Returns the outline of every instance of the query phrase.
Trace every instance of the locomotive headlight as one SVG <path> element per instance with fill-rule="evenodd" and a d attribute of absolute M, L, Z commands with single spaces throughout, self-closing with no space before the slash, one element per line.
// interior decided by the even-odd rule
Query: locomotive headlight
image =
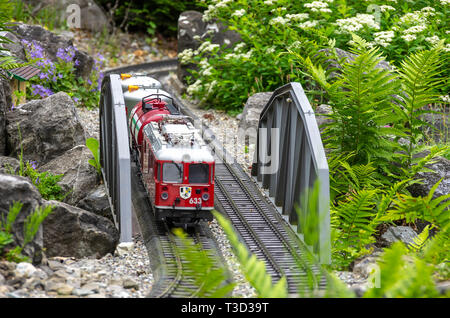
<path fill-rule="evenodd" d="M 209 194 L 207 193 L 203 193 L 202 198 L 203 201 L 207 201 L 209 198 Z"/>
<path fill-rule="evenodd" d="M 163 200 L 167 200 L 169 196 L 168 192 L 162 192 L 161 195 L 161 199 Z"/>

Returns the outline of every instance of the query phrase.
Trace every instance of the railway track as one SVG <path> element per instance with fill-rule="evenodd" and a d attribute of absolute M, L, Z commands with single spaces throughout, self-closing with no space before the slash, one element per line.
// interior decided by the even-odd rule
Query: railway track
<path fill-rule="evenodd" d="M 263 196 L 253 181 L 236 162 L 230 164 L 223 162 L 221 156 L 215 156 L 218 160 L 216 167 L 215 205 L 218 210 L 229 218 L 242 241 L 254 255 L 266 263 L 266 267 L 274 283 L 285 275 L 289 293 L 294 296 L 299 294 L 299 285 L 308 289 L 308 282 L 318 277 L 319 269 L 315 265 L 309 264 L 305 255 L 307 249 L 269 201 Z M 158 280 L 148 297 L 195 297 L 199 289 L 192 286 L 192 281 L 183 279 L 183 260 L 177 255 L 175 246 L 179 246 L 180 242 L 164 225 L 155 223 L 147 228 L 153 233 L 143 234 L 149 253 L 155 275 Z M 157 78 L 163 83 L 164 89 L 173 95 L 180 106 L 183 113 L 195 119 L 194 113 L 184 106 L 175 90 L 168 86 L 167 79 L 169 72 L 176 71 L 177 63 L 176 59 L 160 61 L 112 69 L 107 73 L 139 72 L 146 73 Z M 207 249 L 218 249 L 212 241 L 196 234 L 192 239 L 196 240 Z M 137 216 L 141 224 L 147 224 L 152 213 L 146 212 Z M 321 290 L 325 288 L 325 278 L 319 280 L 314 283 L 317 289 Z M 203 124 L 202 131 L 206 131 L 209 127 Z M 198 231 L 208 231 L 207 225 Z M 221 149 L 222 155 L 226 156 L 226 149 Z M 186 295 L 186 290 L 190 290 L 190 295 Z M 212 146 L 217 149 L 217 145 Z M 159 261 L 154 260 L 159 257 Z"/>
<path fill-rule="evenodd" d="M 193 277 L 185 274 L 186 261 L 179 252 L 183 247 L 181 239 L 172 233 L 172 229 L 164 222 L 155 220 L 150 202 L 147 193 L 139 175 L 138 163 L 133 159 L 131 170 L 134 177 L 131 181 L 133 195 L 132 196 L 132 201 L 135 214 L 139 222 L 142 235 L 148 252 L 152 270 L 154 274 L 156 283 L 154 284 L 148 297 L 153 298 L 188 298 L 198 296 L 202 287 L 195 284 Z M 215 263 L 215 268 L 220 267 L 226 269 L 225 260 L 218 250 L 220 250 L 207 224 L 201 221 L 189 235 L 189 239 L 200 246 L 203 251 L 214 257 Z M 225 283 L 231 282 L 229 278 Z"/>
<path fill-rule="evenodd" d="M 288 286 L 288 292 L 293 295 L 297 294 L 300 288 L 308 288 L 309 280 L 313 277 L 308 274 L 319 274 L 319 268 L 307 263 L 308 259 L 304 253 L 308 253 L 304 245 L 295 235 L 285 222 L 261 194 L 253 182 L 238 164 L 221 163 L 216 165 L 216 189 L 215 193 L 217 208 L 229 218 L 242 240 L 250 251 L 266 263 L 266 267 L 274 282 L 285 276 Z M 321 289 L 325 287 L 325 281 L 316 282 L 317 287 Z"/>

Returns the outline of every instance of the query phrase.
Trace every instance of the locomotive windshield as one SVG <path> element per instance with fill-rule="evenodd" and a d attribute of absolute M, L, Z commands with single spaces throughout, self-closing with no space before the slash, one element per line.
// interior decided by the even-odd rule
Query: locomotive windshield
<path fill-rule="evenodd" d="M 209 179 L 209 165 L 205 164 L 190 164 L 189 167 L 189 183 L 208 183 Z"/>
<path fill-rule="evenodd" d="M 163 164 L 163 182 L 167 182 L 180 183 L 182 182 L 183 172 L 183 165 L 178 163 L 167 163 L 167 162 Z"/>

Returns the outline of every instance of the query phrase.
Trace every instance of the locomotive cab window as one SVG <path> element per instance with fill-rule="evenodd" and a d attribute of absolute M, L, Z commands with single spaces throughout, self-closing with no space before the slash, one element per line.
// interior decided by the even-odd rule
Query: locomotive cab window
<path fill-rule="evenodd" d="M 190 164 L 189 167 L 189 183 L 200 183 L 204 184 L 208 183 L 209 179 L 209 165 L 207 164 Z"/>
<path fill-rule="evenodd" d="M 163 182 L 180 183 L 182 182 L 183 172 L 183 165 L 178 163 L 167 163 L 167 162 L 163 164 Z"/>

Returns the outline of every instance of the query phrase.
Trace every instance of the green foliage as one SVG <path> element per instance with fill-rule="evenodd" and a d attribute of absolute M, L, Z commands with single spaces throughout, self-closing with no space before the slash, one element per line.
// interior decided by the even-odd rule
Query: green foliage
<path fill-rule="evenodd" d="M 287 295 L 287 290 L 286 279 L 283 277 L 273 286 L 271 276 L 267 274 L 264 262 L 257 259 L 255 255 L 252 255 L 240 241 L 235 233 L 229 220 L 214 210 L 213 213 L 218 222 L 222 227 L 227 236 L 242 267 L 244 274 L 249 282 L 256 290 L 260 298 L 285 298 Z"/>
<path fill-rule="evenodd" d="M 39 206 L 30 214 L 26 217 L 23 227 L 23 233 L 24 241 L 22 246 L 11 246 L 14 242 L 12 230 L 12 227 L 21 211 L 23 204 L 19 202 L 13 202 L 9 209 L 6 220 L 0 220 L 0 259 L 4 258 L 9 261 L 20 262 L 29 261 L 28 257 L 21 255 L 21 253 L 26 245 L 32 242 L 40 226 L 47 216 L 52 212 L 53 208 L 52 206 L 47 206 L 43 208 Z M 9 246 L 8 250 L 4 250 Z"/>
<path fill-rule="evenodd" d="M 38 24 L 43 26 L 48 29 L 52 30 L 56 28 L 62 28 L 66 27 L 65 20 L 62 19 L 60 14 L 51 6 L 45 6 L 36 12 L 35 8 L 30 4 L 25 3 L 24 1 L 18 0 L 12 0 L 10 1 L 12 8 L 12 17 L 15 21 L 19 21 L 23 22 L 27 24 Z"/>
<path fill-rule="evenodd" d="M 30 162 L 26 162 L 26 169 L 24 175 L 30 178 L 32 182 L 37 188 L 42 196 L 46 200 L 54 200 L 61 201 L 71 192 L 64 193 L 61 187 L 58 183 L 64 175 L 62 174 L 58 175 L 54 175 L 48 171 L 40 172 L 36 169 L 33 166 Z"/>
<path fill-rule="evenodd" d="M 52 211 L 53 207 L 49 205 L 44 207 L 38 206 L 34 212 L 27 216 L 24 223 L 24 241 L 23 246 L 24 246 L 31 242 L 39 229 L 40 225 L 45 219 Z"/>
<path fill-rule="evenodd" d="M 379 197 L 379 192 L 375 189 L 365 190 L 355 191 L 349 194 L 344 200 L 339 202 L 331 208 L 331 213 L 333 221 L 332 225 L 335 231 L 332 238 L 334 262 L 341 266 L 347 266 L 356 258 L 370 252 L 366 246 L 376 241 L 373 236 L 376 230 L 377 223 L 375 206 Z"/>
<path fill-rule="evenodd" d="M 410 55 L 402 61 L 398 72 L 402 85 L 400 94 L 399 105 L 395 108 L 407 132 L 409 143 L 403 147 L 406 152 L 406 158 L 408 166 L 412 161 L 415 146 L 423 139 L 422 130 L 422 126 L 429 125 L 418 116 L 431 111 L 422 109 L 426 105 L 438 102 L 439 98 L 438 89 L 443 85 L 443 80 L 437 77 L 442 71 L 443 62 L 441 60 L 442 57 L 440 53 L 443 49 L 443 40 L 438 45 L 429 50 L 422 50 Z"/>
<path fill-rule="evenodd" d="M 433 266 L 429 266 L 423 259 L 413 255 L 408 255 L 408 249 L 400 242 L 396 242 L 390 248 L 386 249 L 380 261 L 378 262 L 380 279 L 379 286 L 374 286 L 365 293 L 363 297 L 370 298 L 377 297 L 400 298 L 436 297 L 439 295 L 432 275 L 433 271 Z"/>
<path fill-rule="evenodd" d="M 413 222 L 417 219 L 428 221 L 440 229 L 446 228 L 450 223 L 450 211 L 448 207 L 450 206 L 450 194 L 440 196 L 440 197 L 433 199 L 433 195 L 442 180 L 441 178 L 430 190 L 427 196 L 423 197 L 413 197 L 410 195 L 402 194 L 398 194 L 398 198 L 393 200 L 394 206 L 387 211 L 386 215 L 380 218 L 381 221 L 392 221 L 404 219 L 408 223 Z M 447 199 L 449 201 L 442 202 Z"/>
<path fill-rule="evenodd" d="M 49 200 L 55 200 L 62 201 L 70 192 L 64 194 L 61 187 L 58 183 L 64 175 L 62 174 L 58 175 L 54 175 L 51 173 L 46 171 L 44 172 L 40 172 L 35 168 L 36 162 L 33 161 L 25 162 L 23 158 L 23 152 L 22 137 L 20 127 L 18 124 L 18 131 L 20 147 L 20 152 L 18 156 L 19 162 L 19 170 L 17 174 L 21 176 L 30 178 L 32 182 L 37 188 L 44 199 Z M 15 174 L 11 167 L 10 168 L 10 174 Z"/>
<path fill-rule="evenodd" d="M 178 228 L 173 231 L 182 242 L 183 247 L 178 249 L 179 254 L 183 260 L 183 277 L 192 280 L 197 288 L 195 297 L 223 298 L 228 296 L 234 288 L 235 283 L 225 283 L 227 276 L 226 270 L 223 268 L 217 268 L 215 265 L 214 259 L 211 252 L 206 252 L 202 247 L 200 243 L 195 244 L 191 239 L 187 238 L 183 230 Z"/>
<path fill-rule="evenodd" d="M 177 25 L 179 14 L 188 10 L 198 10 L 199 8 L 195 1 L 187 0 L 178 1 L 162 0 L 151 0 L 143 2 L 138 2 L 126 0 L 118 0 L 117 7 L 114 11 L 114 19 L 117 24 L 127 24 L 127 29 L 147 32 L 151 37 L 157 31 L 167 36 L 176 37 Z M 111 6 L 111 1 L 107 0 L 101 0 L 97 2 L 109 11 Z"/>
<path fill-rule="evenodd" d="M 322 103 L 323 99 L 316 88 L 304 75 L 306 58 L 310 57 L 311 61 L 325 70 L 329 71 L 326 65 L 313 60 L 320 49 L 334 47 L 346 50 L 356 42 L 352 37 L 352 32 L 365 41 L 369 50 L 378 47 L 379 52 L 384 55 L 391 65 L 398 66 L 400 61 L 408 54 L 431 48 L 442 39 L 446 41 L 446 51 L 449 46 L 445 22 L 449 12 L 448 5 L 431 0 L 406 2 L 402 1 L 328 1 L 320 2 L 307 0 L 297 1 L 282 0 L 272 1 L 250 0 L 230 1 L 202 0 L 207 9 L 204 13 L 204 20 L 208 22 L 217 19 L 239 34 L 242 40 L 232 49 L 222 49 L 217 51 L 187 50 L 179 54 L 180 61 L 197 65 L 198 71 L 192 71 L 193 77 L 188 93 L 198 99 L 207 107 L 221 108 L 233 113 L 238 112 L 250 94 L 263 91 L 270 91 L 290 81 L 298 81 L 316 96 L 314 102 Z M 449 59 L 443 55 L 443 78 L 448 78 L 449 66 Z M 448 94 L 448 79 L 440 92 L 443 97 Z M 202 39 L 205 45 L 209 39 Z"/>
<path fill-rule="evenodd" d="M 100 177 L 101 175 L 101 170 L 100 159 L 99 157 L 100 153 L 99 143 L 97 139 L 93 138 L 88 138 L 86 141 L 86 145 L 90 150 L 92 153 L 94 157 L 94 159 L 89 159 L 89 164 L 95 168 Z"/>

